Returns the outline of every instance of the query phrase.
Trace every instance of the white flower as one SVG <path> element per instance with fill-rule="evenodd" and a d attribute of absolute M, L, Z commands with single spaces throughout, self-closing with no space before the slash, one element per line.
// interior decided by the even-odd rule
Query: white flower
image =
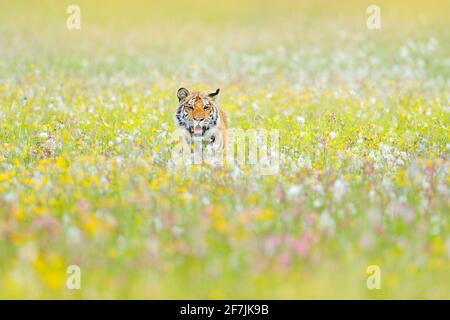
<path fill-rule="evenodd" d="M 304 124 L 305 122 L 305 121 L 304 117 L 297 117 L 296 119 L 299 124 Z"/>
<path fill-rule="evenodd" d="M 305 159 L 301 157 L 299 157 L 297 161 L 297 165 L 301 168 L 312 169 L 312 164 L 310 159 Z"/>
<path fill-rule="evenodd" d="M 182 235 L 184 231 L 182 227 L 177 226 L 173 226 L 175 227 L 172 227 L 172 234 L 176 237 L 178 237 Z"/>
<path fill-rule="evenodd" d="M 300 194 L 303 188 L 303 186 L 301 185 L 293 185 L 291 186 L 290 186 L 287 192 L 287 194 L 288 198 L 292 199 L 294 198 Z"/>
<path fill-rule="evenodd" d="M 334 220 L 329 213 L 325 212 L 323 212 L 320 217 L 319 222 L 319 227 L 323 229 L 332 230 L 335 228 L 335 222 Z"/>
<path fill-rule="evenodd" d="M 346 184 L 344 180 L 342 179 L 337 179 L 334 184 L 333 187 L 333 199 L 338 202 L 341 201 L 342 197 L 345 193 L 346 189 Z"/>
<path fill-rule="evenodd" d="M 80 243 L 82 240 L 82 236 L 81 232 L 78 228 L 74 227 L 70 227 L 67 231 L 67 236 L 69 240 L 75 243 Z"/>
<path fill-rule="evenodd" d="M 322 204 L 320 200 L 321 199 L 316 199 L 315 201 L 314 199 L 313 205 L 316 209 L 317 208 L 321 206 Z"/>
<path fill-rule="evenodd" d="M 48 138 L 48 134 L 45 132 L 41 132 L 39 135 L 40 138 L 47 139 Z"/>
<path fill-rule="evenodd" d="M 206 206 L 206 205 L 210 205 L 211 202 L 209 198 L 205 196 L 201 199 L 201 203 Z"/>
<path fill-rule="evenodd" d="M 331 131 L 329 135 L 330 139 L 335 139 L 335 138 L 337 134 L 336 133 L 332 131 L 332 133 Z"/>

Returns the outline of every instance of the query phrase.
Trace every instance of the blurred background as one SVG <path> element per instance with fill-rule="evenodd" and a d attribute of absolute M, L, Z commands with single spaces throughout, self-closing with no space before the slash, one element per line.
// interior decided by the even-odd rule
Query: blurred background
<path fill-rule="evenodd" d="M 1 70 L 3 75 L 27 72 L 30 63 L 46 63 L 46 73 L 67 72 L 74 76 L 101 75 L 110 77 L 131 76 L 152 82 L 170 79 L 189 82 L 227 84 L 248 84 L 263 86 L 262 80 L 285 80 L 299 84 L 347 82 L 369 78 L 375 83 L 389 72 L 389 78 L 447 77 L 449 66 L 448 58 L 449 46 L 448 17 L 449 1 L 380 1 L 376 3 L 382 10 L 382 30 L 367 30 L 366 23 L 368 16 L 366 10 L 372 1 L 344 1 L 337 3 L 326 1 L 251 1 L 207 1 L 199 0 L 177 1 L 104 1 L 1 1 Z M 67 8 L 72 3 L 81 8 L 81 30 L 66 29 Z M 414 54 L 427 49 L 434 50 L 432 55 L 422 61 L 414 61 Z M 404 69 L 405 64 L 414 64 L 413 76 Z M 415 42 L 420 42 L 429 47 L 416 49 Z M 264 86 L 274 84 L 265 81 Z"/>

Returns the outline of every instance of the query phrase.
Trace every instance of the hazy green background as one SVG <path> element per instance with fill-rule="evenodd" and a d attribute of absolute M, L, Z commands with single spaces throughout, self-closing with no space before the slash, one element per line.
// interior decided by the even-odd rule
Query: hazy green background
<path fill-rule="evenodd" d="M 125 1 L 0 1 L 0 298 L 450 298 L 450 256 L 448 184 L 448 151 L 450 52 L 450 1 Z M 199 168 L 173 174 L 166 166 L 170 151 L 166 137 L 173 128 L 173 113 L 177 105 L 175 93 L 180 86 L 210 90 L 221 87 L 220 103 L 228 116 L 230 127 L 280 129 L 282 152 L 288 156 L 278 176 L 263 177 L 250 173 L 236 177 L 234 172 Z M 71 291 L 63 288 L 68 264 L 79 264 L 82 269 L 82 291 Z M 366 267 L 377 263 L 382 269 L 382 291 L 371 291 L 366 288 Z M 67 5 L 76 3 L 81 9 L 81 30 L 66 30 Z M 368 30 L 366 7 L 371 4 L 381 6 L 382 30 Z M 348 185 L 342 201 L 334 200 L 332 186 L 341 177 Z M 308 241 L 307 253 L 297 254 L 290 246 L 301 245 Z M 272 239 L 287 241 L 272 253 Z M 311 167 L 301 167 L 299 158 L 311 162 Z"/>

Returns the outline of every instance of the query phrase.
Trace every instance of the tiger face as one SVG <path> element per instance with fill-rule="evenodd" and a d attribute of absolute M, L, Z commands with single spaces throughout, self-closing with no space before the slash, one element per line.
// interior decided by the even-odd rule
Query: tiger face
<path fill-rule="evenodd" d="M 198 137 L 202 137 L 211 129 L 218 126 L 219 111 L 215 103 L 215 100 L 220 90 L 219 88 L 215 92 L 208 94 L 197 92 L 190 93 L 186 88 L 180 88 L 177 93 L 177 96 L 179 100 L 179 106 L 175 116 L 176 121 L 178 126 L 184 128 L 189 132 L 191 136 Z"/>

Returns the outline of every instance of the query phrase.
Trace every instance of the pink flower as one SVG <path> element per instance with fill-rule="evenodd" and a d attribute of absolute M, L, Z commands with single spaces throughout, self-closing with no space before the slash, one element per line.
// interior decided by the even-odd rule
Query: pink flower
<path fill-rule="evenodd" d="M 290 265 L 291 261 L 291 254 L 288 252 L 286 252 L 282 254 L 279 259 L 280 264 L 284 267 L 288 267 Z"/>
<path fill-rule="evenodd" d="M 300 239 L 288 238 L 287 241 L 287 245 L 301 257 L 305 257 L 308 253 L 309 252 L 310 244 L 312 238 L 310 234 L 306 233 Z"/>

